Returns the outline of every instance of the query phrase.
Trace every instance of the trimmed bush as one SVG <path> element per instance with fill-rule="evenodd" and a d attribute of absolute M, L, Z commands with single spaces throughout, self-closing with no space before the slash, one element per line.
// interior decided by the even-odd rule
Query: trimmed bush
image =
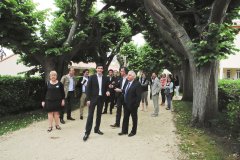
<path fill-rule="evenodd" d="M 21 112 L 30 111 L 38 109 L 40 109 L 40 105 L 42 89 L 44 84 L 44 80 L 40 78 L 32 78 L 20 77 L 4 76 L 0 76 L 0 116 L 5 115 L 13 113 L 17 113 Z"/>
<path fill-rule="evenodd" d="M 219 105 L 220 110 L 227 109 L 228 121 L 231 126 L 231 128 L 235 133 L 239 134 L 240 122 L 240 80 L 220 80 L 219 83 Z"/>

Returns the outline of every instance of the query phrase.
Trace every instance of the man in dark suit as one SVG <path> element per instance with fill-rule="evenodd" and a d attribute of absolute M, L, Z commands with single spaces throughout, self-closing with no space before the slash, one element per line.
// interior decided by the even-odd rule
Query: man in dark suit
<path fill-rule="evenodd" d="M 105 106 L 104 110 L 102 114 L 107 114 L 108 107 L 109 101 L 110 103 L 110 114 L 112 114 L 112 110 L 114 107 L 115 91 L 114 92 L 115 84 L 115 77 L 113 75 L 113 71 L 111 68 L 108 72 L 108 78 L 107 76 L 108 80 L 108 83 L 109 81 L 108 85 L 110 93 L 110 96 L 105 99 Z"/>
<path fill-rule="evenodd" d="M 115 89 L 115 94 L 117 97 L 117 104 L 116 119 L 115 124 L 109 126 L 116 128 L 114 127 L 120 127 L 120 123 L 122 111 L 122 107 L 124 103 L 124 97 L 123 92 L 128 82 L 127 77 L 127 73 L 128 71 L 126 67 L 122 67 L 120 71 L 121 77 L 117 83 Z"/>
<path fill-rule="evenodd" d="M 137 115 L 138 108 L 140 104 L 141 98 L 142 89 L 141 88 L 141 83 L 140 85 L 139 81 L 135 80 L 136 76 L 135 72 L 133 71 L 129 71 L 128 74 L 128 83 L 124 91 L 124 115 L 122 127 L 122 132 L 118 134 L 121 135 L 123 135 L 128 134 L 129 118 L 131 114 L 133 124 L 132 129 L 129 135 L 127 136 L 131 137 L 135 135 L 137 131 L 138 113 Z"/>
<path fill-rule="evenodd" d="M 114 70 L 114 74 L 115 84 L 115 89 L 116 87 L 117 86 L 119 81 L 120 81 L 121 76 L 119 74 L 118 70 Z M 115 91 L 115 93 L 114 106 L 117 107 L 117 99 L 118 95 Z"/>
<path fill-rule="evenodd" d="M 83 109 L 86 103 L 86 97 L 87 85 L 89 77 L 89 71 L 90 70 L 87 69 L 83 70 L 83 75 L 79 80 L 76 86 L 76 89 L 77 87 L 79 91 L 80 103 L 80 119 L 83 120 Z"/>
<path fill-rule="evenodd" d="M 110 92 L 108 90 L 108 82 L 107 77 L 103 75 L 103 65 L 99 64 L 98 64 L 96 68 L 97 73 L 96 74 L 89 77 L 87 88 L 87 105 L 89 106 L 87 122 L 86 123 L 86 130 L 83 139 L 85 141 L 87 140 L 90 134 L 92 128 L 94 111 L 96 106 L 97 106 L 97 111 L 96 122 L 94 130 L 94 132 L 100 135 L 103 135 L 103 132 L 100 131 L 101 116 L 102 112 L 103 104 L 106 97 L 106 96 L 110 96 Z"/>

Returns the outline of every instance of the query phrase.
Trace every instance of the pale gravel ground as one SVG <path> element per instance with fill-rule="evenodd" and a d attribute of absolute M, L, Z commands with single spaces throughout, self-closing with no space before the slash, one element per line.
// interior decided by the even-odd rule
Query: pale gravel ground
<path fill-rule="evenodd" d="M 0 137 L 0 160 L 97 160 L 173 160 L 180 159 L 180 153 L 178 146 L 179 141 L 175 133 L 176 129 L 173 122 L 173 114 L 169 111 L 165 110 L 165 107 L 160 106 L 160 117 L 151 117 L 150 115 L 153 109 L 152 104 L 150 100 L 150 107 L 148 112 L 139 111 L 139 115 L 138 132 L 136 136 L 130 138 L 126 136 L 120 136 L 116 135 L 122 130 L 120 128 L 112 129 L 109 125 L 114 123 L 116 107 L 114 111 L 113 115 L 108 114 L 102 116 L 102 120 L 100 130 L 104 132 L 103 136 L 95 134 L 92 132 L 87 142 L 83 142 L 82 138 L 83 138 L 86 121 L 86 116 L 87 108 L 84 109 L 85 113 L 84 121 L 79 119 L 79 110 L 73 111 L 73 117 L 77 119 L 74 121 L 66 121 L 66 124 L 61 125 L 62 129 L 61 132 L 55 129 L 50 133 L 46 132 L 48 124 L 46 121 L 35 123 L 24 129 Z M 131 121 L 130 126 L 129 130 L 131 130 Z"/>

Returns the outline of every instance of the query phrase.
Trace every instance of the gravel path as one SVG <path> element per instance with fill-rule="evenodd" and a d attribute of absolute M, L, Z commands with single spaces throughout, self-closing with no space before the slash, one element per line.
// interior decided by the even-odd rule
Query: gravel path
<path fill-rule="evenodd" d="M 112 129 L 109 125 L 114 123 L 116 108 L 114 110 L 113 115 L 107 114 L 103 115 L 100 130 L 104 132 L 104 135 L 97 135 L 92 132 L 87 142 L 83 142 L 82 138 L 83 138 L 87 115 L 85 114 L 84 120 L 79 120 L 79 110 L 73 111 L 73 117 L 77 119 L 74 121 L 66 121 L 66 124 L 61 125 L 62 129 L 61 132 L 55 129 L 50 133 L 46 132 L 48 124 L 46 121 L 35 123 L 24 129 L 0 137 L 0 160 L 97 160 L 157 160 L 175 160 L 179 158 L 178 140 L 175 131 L 176 129 L 173 122 L 173 114 L 169 111 L 165 110 L 165 107 L 160 107 L 160 117 L 151 117 L 152 109 L 153 111 L 151 100 L 150 102 L 150 107 L 148 112 L 139 111 L 139 116 L 138 131 L 137 135 L 133 137 L 123 136 L 118 136 L 118 134 L 121 130 L 120 128 Z M 87 113 L 87 107 L 83 110 Z"/>

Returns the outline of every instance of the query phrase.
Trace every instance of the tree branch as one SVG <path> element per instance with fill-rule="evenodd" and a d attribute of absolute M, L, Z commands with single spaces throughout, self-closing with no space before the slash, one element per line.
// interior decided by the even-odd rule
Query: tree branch
<path fill-rule="evenodd" d="M 231 1 L 232 0 L 215 0 L 213 3 L 211 13 L 209 19 L 209 23 L 221 24 L 223 21 L 226 15 L 227 10 L 229 5 Z"/>
<path fill-rule="evenodd" d="M 160 32 L 164 35 L 163 38 L 169 42 L 173 48 L 176 48 L 177 45 L 180 48 L 182 48 L 182 51 L 187 58 L 192 61 L 194 60 L 192 53 L 191 55 L 191 50 L 189 45 L 191 44 L 191 40 L 186 31 L 177 21 L 173 16 L 169 10 L 164 6 L 160 0 L 144 0 L 145 6 L 148 12 L 153 18 L 157 23 L 159 27 Z M 166 29 L 163 27 L 168 26 L 169 29 Z M 173 36 L 174 38 L 174 39 L 172 38 Z"/>
<path fill-rule="evenodd" d="M 80 22 L 81 16 L 80 9 L 82 0 L 76 0 L 75 2 L 76 10 L 75 19 L 69 32 L 67 40 L 64 42 L 64 46 L 71 45 L 71 44 L 73 40 L 74 35 L 78 26 Z"/>

